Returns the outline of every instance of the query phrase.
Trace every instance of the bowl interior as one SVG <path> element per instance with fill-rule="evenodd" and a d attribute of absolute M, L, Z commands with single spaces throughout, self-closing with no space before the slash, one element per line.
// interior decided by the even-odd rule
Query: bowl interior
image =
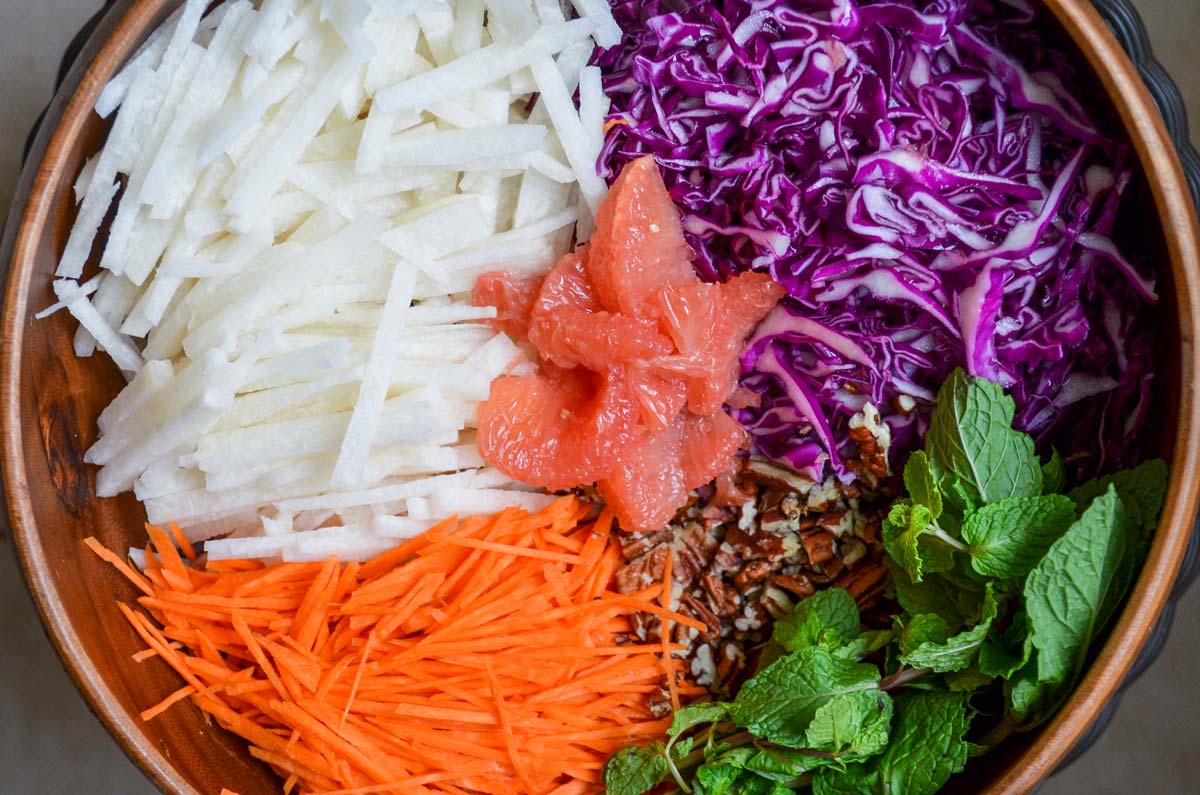
<path fill-rule="evenodd" d="M 165 792 L 213 795 L 225 786 L 244 795 L 266 795 L 280 791 L 274 774 L 246 754 L 244 742 L 211 724 L 190 704 L 179 705 L 147 724 L 137 714 L 180 687 L 178 677 L 159 658 L 136 663 L 130 657 L 145 646 L 121 616 L 116 601 L 132 603 L 138 595 L 127 581 L 85 549 L 82 542 L 89 535 L 115 551 L 144 543 L 144 510 L 131 494 L 104 500 L 95 498 L 93 468 L 82 463 L 83 452 L 95 441 L 97 416 L 126 381 L 106 356 L 77 359 L 71 346 L 76 324 L 65 312 L 37 322 L 31 314 L 54 302 L 50 280 L 76 214 L 71 185 L 85 159 L 99 149 L 108 125 L 89 111 L 100 86 L 176 3 L 126 0 L 107 17 L 75 68 L 48 119 L 48 128 L 33 156 L 47 154 L 38 173 L 28 174 L 21 195 L 29 201 L 24 219 L 12 219 L 8 239 L 14 251 L 5 312 L 5 475 L 16 536 L 29 584 L 61 656 L 91 705 L 130 754 Z M 1181 419 L 1161 424 L 1152 443 L 1159 455 L 1170 459 L 1195 402 L 1187 385 L 1194 371 L 1180 340 L 1191 339 L 1190 318 L 1180 311 L 1178 284 L 1196 285 L 1196 273 L 1185 268 L 1169 236 L 1182 233 L 1162 220 L 1173 217 L 1147 176 L 1143 160 L 1121 208 L 1121 244 L 1159 269 L 1162 301 L 1156 314 L 1161 325 L 1155 416 Z M 952 787 L 955 792 L 1005 792 L 1013 767 L 1027 763 L 1031 750 L 1058 743 L 1063 754 L 1082 730 L 1059 732 L 1055 724 L 1048 730 L 1020 737 L 971 765 Z M 1127 123 L 1130 98 L 1109 99 L 1099 81 L 1088 81 L 1094 88 L 1087 99 L 1105 115 L 1111 129 L 1132 130 Z M 1047 16 L 1045 20 L 1066 50 L 1077 50 L 1073 36 Z M 1100 658 L 1103 664 L 1127 665 L 1131 660 Z M 1075 6 L 1078 0 L 1056 0 L 1051 6 Z M 1140 588 L 1134 599 L 1150 597 Z"/>

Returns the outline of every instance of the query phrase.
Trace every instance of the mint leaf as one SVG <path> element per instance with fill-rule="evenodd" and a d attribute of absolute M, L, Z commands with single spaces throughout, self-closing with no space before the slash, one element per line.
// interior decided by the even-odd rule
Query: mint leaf
<path fill-rule="evenodd" d="M 1053 448 L 1050 459 L 1042 466 L 1043 494 L 1059 494 L 1063 492 L 1066 486 L 1066 474 L 1063 462 L 1057 448 Z"/>
<path fill-rule="evenodd" d="M 933 692 L 907 691 L 895 700 L 896 716 L 889 745 L 882 755 L 870 763 L 879 773 L 879 793 L 886 795 L 935 795 L 954 773 L 961 772 L 967 759 L 968 747 L 964 738 L 970 723 L 966 694 Z"/>
<path fill-rule="evenodd" d="M 1002 579 L 1025 577 L 1041 559 L 1054 541 L 1061 537 L 1074 520 L 1076 515 L 1075 502 L 1061 494 L 1034 497 L 1012 497 L 982 507 L 963 523 L 962 537 L 971 547 L 971 565 L 979 574 Z"/>
<path fill-rule="evenodd" d="M 953 531 L 960 529 L 963 521 L 979 507 L 978 495 L 972 495 L 971 491 L 958 476 L 953 473 L 946 473 L 939 476 L 939 488 L 943 498 L 943 514 L 939 520 L 940 525 L 948 530 Z"/>
<path fill-rule="evenodd" d="M 842 694 L 876 689 L 881 674 L 875 666 L 836 657 L 827 647 L 818 645 L 803 648 L 776 661 L 745 683 L 730 708 L 730 715 L 737 724 L 759 737 L 786 745 L 802 746 L 806 740 L 806 732 L 818 709 L 831 699 Z"/>
<path fill-rule="evenodd" d="M 1007 702 L 1009 718 L 1018 724 L 1030 728 L 1038 722 L 1037 718 L 1042 712 L 1049 699 L 1050 686 L 1038 681 L 1037 659 L 1031 659 L 1011 677 L 1005 684 L 1005 697 Z"/>
<path fill-rule="evenodd" d="M 719 722 L 727 717 L 729 705 L 724 702 L 693 703 L 675 711 L 671 725 L 666 734 L 673 740 L 689 729 L 704 723 Z"/>
<path fill-rule="evenodd" d="M 707 763 L 696 770 L 697 795 L 792 795 L 792 791 L 772 779 L 763 777 L 732 759 L 723 759 Z"/>
<path fill-rule="evenodd" d="M 937 530 L 932 511 L 926 506 L 912 503 L 908 500 L 902 500 L 893 505 L 883 523 L 882 534 L 885 549 L 895 562 L 900 565 L 914 582 L 922 582 L 925 574 L 944 570 L 953 563 L 949 551 L 944 548 L 939 549 L 922 537 Z"/>
<path fill-rule="evenodd" d="M 704 795 L 739 795 L 734 788 L 742 772 L 740 768 L 730 764 L 720 764 L 708 763 L 697 769 L 695 776 L 698 783 L 702 786 Z"/>
<path fill-rule="evenodd" d="M 1126 509 L 1125 552 L 1116 572 L 1097 621 L 1098 628 L 1105 626 L 1118 609 L 1143 562 L 1155 527 L 1165 493 L 1168 475 L 1165 463 L 1158 459 L 1145 462 L 1132 469 L 1119 472 L 1084 484 L 1069 494 L 1082 508 L 1111 485 L 1117 489 Z"/>
<path fill-rule="evenodd" d="M 1111 484 L 1104 494 L 1094 499 L 1080 518 L 1052 545 L 1044 558 L 1029 574 L 1024 590 L 1032 642 L 1037 652 L 1038 680 L 1043 683 L 1063 683 L 1071 680 L 1082 667 L 1091 640 L 1099 628 L 1097 622 L 1108 590 L 1124 553 L 1125 539 L 1123 531 L 1125 512 L 1124 504 Z"/>
<path fill-rule="evenodd" d="M 941 491 L 938 486 L 927 455 L 924 451 L 916 450 L 910 457 L 904 469 L 903 476 L 905 487 L 913 503 L 917 505 L 922 505 L 929 509 L 935 521 L 943 513 L 943 503 Z"/>
<path fill-rule="evenodd" d="M 893 710 L 892 700 L 888 694 L 880 691 L 861 691 L 837 696 L 818 708 L 806 732 L 807 747 L 835 754 L 841 761 L 859 761 L 880 752 L 887 745 Z"/>
<path fill-rule="evenodd" d="M 813 594 L 799 602 L 792 612 L 783 617 L 774 624 L 773 640 L 789 651 L 796 651 L 806 647 L 821 644 L 836 646 L 854 640 L 859 634 L 861 627 L 860 613 L 853 598 L 844 588 L 830 588 Z"/>
<path fill-rule="evenodd" d="M 667 761 L 664 755 L 664 746 L 660 743 L 653 743 L 644 747 L 630 746 L 623 747 L 611 756 L 604 766 L 604 778 L 607 795 L 642 795 L 652 790 L 667 777 L 669 770 Z"/>
<path fill-rule="evenodd" d="M 925 643 L 943 643 L 954 633 L 950 625 L 940 616 L 936 614 L 918 614 L 911 616 L 906 620 L 896 616 L 894 621 L 898 626 L 898 643 L 902 654 L 906 654 Z"/>
<path fill-rule="evenodd" d="M 900 660 L 908 666 L 916 668 L 927 668 L 940 673 L 959 671 L 971 665 L 981 647 L 986 640 L 992 624 L 998 614 L 998 605 L 990 587 L 986 593 L 982 616 L 978 624 L 951 637 L 939 636 L 931 633 L 911 639 L 902 638 Z M 914 621 L 919 618 L 931 618 L 928 616 L 916 616 Z M 913 640 L 921 641 L 914 647 Z M 934 616 L 937 622 L 942 620 Z"/>
<path fill-rule="evenodd" d="M 969 589 L 962 587 L 943 576 L 932 577 L 920 582 L 913 582 L 893 561 L 890 567 L 896 596 L 903 610 L 912 615 L 931 613 L 939 615 L 954 631 L 982 612 L 984 597 L 984 590 L 982 585 Z"/>
<path fill-rule="evenodd" d="M 880 792 L 880 776 L 878 770 L 866 765 L 859 764 L 847 767 L 844 771 L 833 768 L 823 768 L 815 774 L 812 785 L 814 795 L 875 795 Z"/>
<path fill-rule="evenodd" d="M 925 441 L 933 472 L 940 483 L 944 476 L 951 474 L 960 478 L 967 497 L 987 504 L 1015 496 L 1036 496 L 1042 492 L 1042 472 L 1031 437 L 1011 428 L 1016 405 L 1000 386 L 981 378 L 972 378 L 959 368 L 950 375 L 939 391 Z"/>
<path fill-rule="evenodd" d="M 1087 482 L 1072 490 L 1068 495 L 1082 510 L 1095 498 L 1107 492 L 1110 485 L 1127 501 L 1132 521 L 1140 527 L 1139 542 L 1148 541 L 1156 526 L 1168 482 L 1168 472 L 1165 462 L 1160 459 L 1152 459 L 1131 469 L 1125 470 Z"/>
<path fill-rule="evenodd" d="M 947 686 L 952 692 L 958 692 L 971 693 L 991 683 L 996 677 L 983 672 L 977 667 L 969 667 L 961 670 L 946 673 L 944 678 Z"/>
<path fill-rule="evenodd" d="M 853 640 L 833 650 L 835 655 L 846 659 L 861 660 L 890 643 L 894 636 L 893 630 L 888 629 L 862 632 Z"/>
<path fill-rule="evenodd" d="M 1027 615 L 1023 611 L 1015 614 L 1010 624 L 995 642 L 990 640 L 980 648 L 979 667 L 983 673 L 1008 679 L 1027 664 L 1032 654 L 1032 644 L 1029 638 Z"/>

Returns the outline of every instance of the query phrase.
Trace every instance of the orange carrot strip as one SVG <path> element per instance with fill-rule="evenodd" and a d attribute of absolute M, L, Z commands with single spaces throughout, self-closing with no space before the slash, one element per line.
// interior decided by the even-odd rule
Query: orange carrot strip
<path fill-rule="evenodd" d="M 153 596 L 155 592 L 149 581 L 142 575 L 137 572 L 119 556 L 106 548 L 95 537 L 87 537 L 84 542 L 92 552 L 115 568 L 140 590 L 148 596 Z"/>
<path fill-rule="evenodd" d="M 438 542 L 522 557 L 573 564 L 578 563 L 581 559 L 576 555 L 539 550 L 512 544 L 503 544 L 471 538 L 431 532 L 424 534 L 431 539 Z"/>
<path fill-rule="evenodd" d="M 191 563 L 197 562 L 197 555 L 193 546 L 188 540 L 177 523 L 172 522 L 168 525 L 168 529 L 175 543 Z"/>

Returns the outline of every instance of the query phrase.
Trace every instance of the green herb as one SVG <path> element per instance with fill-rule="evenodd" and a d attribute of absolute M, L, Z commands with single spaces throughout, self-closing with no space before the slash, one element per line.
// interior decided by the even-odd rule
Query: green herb
<path fill-rule="evenodd" d="M 992 624 L 998 613 L 998 604 L 990 587 L 985 595 L 984 610 L 976 626 L 953 635 L 928 633 L 912 639 L 902 638 L 900 642 L 901 655 L 900 660 L 910 667 L 923 668 L 942 673 L 960 671 L 971 665 L 987 637 Z M 933 615 L 914 616 L 913 622 L 919 619 L 931 620 L 946 626 L 941 618 Z"/>
<path fill-rule="evenodd" d="M 1053 449 L 1050 458 L 1042 467 L 1043 494 L 1060 494 L 1066 489 L 1067 477 L 1063 461 L 1057 449 Z"/>
<path fill-rule="evenodd" d="M 616 752 L 607 762 L 604 769 L 605 788 L 607 795 L 644 795 L 668 777 L 668 767 L 663 744 L 653 743 L 644 747 L 627 746 Z"/>
<path fill-rule="evenodd" d="M 1016 496 L 1036 496 L 1042 492 L 1042 473 L 1032 438 L 1011 428 L 1016 405 L 999 385 L 980 379 L 974 379 L 957 369 L 940 389 L 925 441 L 933 473 L 939 480 L 946 475 L 956 475 L 971 500 L 985 504 Z"/>
<path fill-rule="evenodd" d="M 867 758 L 883 750 L 887 746 L 893 710 L 892 700 L 888 694 L 873 689 L 836 696 L 818 708 L 806 731 L 806 742 L 809 747 L 832 754 L 844 762 Z"/>
<path fill-rule="evenodd" d="M 730 717 L 741 727 L 766 740 L 796 747 L 804 747 L 808 727 L 820 707 L 833 698 L 843 694 L 876 689 L 881 676 L 877 667 L 836 656 L 825 646 L 818 645 L 804 648 L 781 658 L 744 684 L 730 708 Z"/>
<path fill-rule="evenodd" d="M 926 507 L 934 520 L 941 516 L 943 509 L 943 499 L 929 458 L 924 451 L 918 450 L 913 453 L 905 467 L 903 477 L 906 489 L 913 504 Z"/>
<path fill-rule="evenodd" d="M 1050 547 L 1067 529 L 1075 519 L 1075 502 L 1063 495 L 1042 495 L 1035 497 L 1012 497 L 982 507 L 965 521 L 962 530 L 963 540 L 970 545 L 971 565 L 979 574 L 1000 579 L 1024 577 L 1030 572 Z"/>
<path fill-rule="evenodd" d="M 1101 606 L 1124 551 L 1125 507 L 1114 487 L 1110 486 L 1105 494 L 1095 499 L 1077 522 L 1056 542 L 1029 575 L 1024 590 L 1032 643 L 1037 652 L 1039 682 L 1054 684 L 1065 682 L 1083 667 L 1083 658 L 1096 631 Z"/>
<path fill-rule="evenodd" d="M 816 593 L 802 601 L 793 611 L 776 622 L 773 631 L 773 640 L 789 651 L 798 651 L 805 647 L 824 644 L 836 647 L 857 637 L 861 628 L 859 610 L 853 598 L 843 589 L 828 589 Z"/>
<path fill-rule="evenodd" d="M 674 777 L 680 791 L 706 795 L 781 795 L 811 786 L 814 795 L 934 795 L 971 757 L 984 752 L 1010 732 L 1038 726 L 1068 696 L 1102 630 L 1118 607 L 1144 558 L 1165 491 L 1166 466 L 1158 460 L 1081 485 L 1064 496 L 1065 468 L 1056 451 L 1041 465 L 1030 437 L 1011 428 L 1015 405 L 997 385 L 955 371 L 940 391 L 923 451 L 914 452 L 902 473 L 907 495 L 890 506 L 882 533 L 898 609 L 890 628 L 863 630 L 858 608 L 848 592 L 830 588 L 808 597 L 775 623 L 771 640 L 761 650 L 759 668 L 732 701 L 691 705 L 676 712 L 665 744 L 621 749 L 604 769 L 609 795 L 639 795 Z M 974 703 L 991 714 L 1002 699 L 1005 713 L 973 728 Z"/>

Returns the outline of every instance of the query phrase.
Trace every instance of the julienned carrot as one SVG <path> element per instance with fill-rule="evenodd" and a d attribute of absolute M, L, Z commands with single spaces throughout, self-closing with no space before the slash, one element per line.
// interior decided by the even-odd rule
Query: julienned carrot
<path fill-rule="evenodd" d="M 251 753 L 286 777 L 285 792 L 354 795 L 372 793 L 524 795 L 590 795 L 601 791 L 602 763 L 616 748 L 663 733 L 668 721 L 654 720 L 645 699 L 666 687 L 673 700 L 699 691 L 682 676 L 669 629 L 673 624 L 702 628 L 670 609 L 670 562 L 662 583 L 637 594 L 616 594 L 610 584 L 622 559 L 609 512 L 590 522 L 588 505 L 566 496 L 533 516 L 517 510 L 445 523 L 366 564 L 203 562 L 173 529 L 148 528 L 151 544 L 144 573 L 89 538 L 87 546 L 125 575 L 145 594 L 138 601 L 153 619 L 121 603 L 123 613 L 149 648 L 136 659 L 161 658 L 187 682 L 143 714 L 148 720 L 187 698 L 251 745 Z M 665 624 L 660 640 L 641 644 L 632 637 L 632 616 L 652 613 Z"/>

